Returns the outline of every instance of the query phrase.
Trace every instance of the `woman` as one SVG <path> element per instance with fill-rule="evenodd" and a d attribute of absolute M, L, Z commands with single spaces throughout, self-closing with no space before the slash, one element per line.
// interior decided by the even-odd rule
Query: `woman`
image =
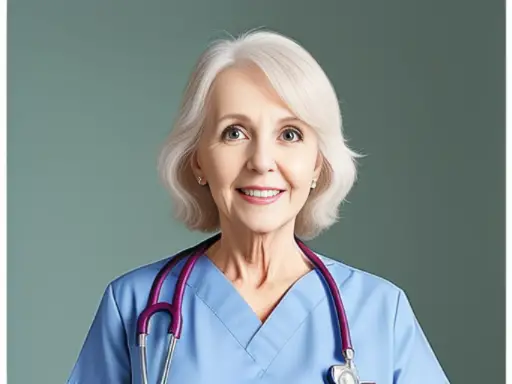
<path fill-rule="evenodd" d="M 322 255 L 316 255 L 332 277 L 341 295 L 356 356 L 343 354 L 337 317 L 326 280 L 310 260 L 311 252 L 297 238 L 311 239 L 338 220 L 338 207 L 347 195 L 356 178 L 355 159 L 360 156 L 347 147 L 342 132 L 341 116 L 335 91 L 317 62 L 297 43 L 276 33 L 257 30 L 232 40 L 216 42 L 202 55 L 189 82 L 177 121 L 161 153 L 159 169 L 175 203 L 177 217 L 191 229 L 209 232 L 220 231 L 199 254 L 183 291 L 182 318 L 182 333 L 173 352 L 169 375 L 169 383 L 325 383 L 338 377 L 346 360 L 357 367 L 356 373 L 362 382 L 406 384 L 432 384 L 448 382 L 417 321 L 403 291 L 387 281 L 355 269 Z M 169 316 L 159 312 L 152 317 L 147 342 L 147 369 L 141 369 L 143 358 L 139 353 L 137 322 L 148 301 L 148 294 L 158 273 L 172 257 L 127 273 L 109 284 L 68 383 L 142 383 L 144 370 L 150 383 L 160 382 L 167 353 Z M 185 252 L 164 281 L 159 300 L 172 302 L 178 278 L 193 250 Z"/>

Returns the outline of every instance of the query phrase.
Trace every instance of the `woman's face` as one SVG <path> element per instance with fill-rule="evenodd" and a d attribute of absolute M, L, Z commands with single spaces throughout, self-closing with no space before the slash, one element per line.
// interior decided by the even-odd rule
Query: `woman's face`
<path fill-rule="evenodd" d="M 231 68 L 220 73 L 216 79 L 210 94 L 207 122 L 200 140 L 196 154 L 192 159 L 192 166 L 196 176 L 201 176 L 207 182 L 220 213 L 221 225 L 225 223 L 236 228 L 243 227 L 257 233 L 269 233 L 289 224 L 294 225 L 295 218 L 307 200 L 313 179 L 317 179 L 320 171 L 321 158 L 319 154 L 317 138 L 314 130 L 294 116 L 271 87 L 263 73 L 257 67 Z"/>

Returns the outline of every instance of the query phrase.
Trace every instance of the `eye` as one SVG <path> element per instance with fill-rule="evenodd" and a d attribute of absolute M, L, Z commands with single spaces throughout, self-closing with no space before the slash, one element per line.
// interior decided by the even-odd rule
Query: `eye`
<path fill-rule="evenodd" d="M 296 128 L 287 128 L 282 132 L 281 137 L 282 137 L 284 141 L 290 142 L 301 141 L 303 140 L 303 136 L 300 130 Z"/>
<path fill-rule="evenodd" d="M 222 139 L 229 141 L 236 141 L 241 139 L 248 138 L 247 137 L 239 127 L 239 126 L 235 125 L 231 125 L 224 130 L 222 134 Z"/>

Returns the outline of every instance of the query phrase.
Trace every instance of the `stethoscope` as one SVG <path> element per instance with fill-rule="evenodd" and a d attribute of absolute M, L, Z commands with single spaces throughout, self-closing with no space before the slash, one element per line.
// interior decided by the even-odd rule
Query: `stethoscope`
<path fill-rule="evenodd" d="M 147 305 L 140 315 L 137 322 L 137 335 L 140 351 L 142 380 L 143 384 L 148 384 L 148 378 L 146 344 L 150 319 L 156 312 L 167 312 L 170 317 L 170 325 L 168 331 L 170 338 L 167 354 L 161 377 L 160 384 L 166 384 L 168 377 L 172 358 L 176 345 L 176 341 L 180 338 L 183 324 L 182 311 L 182 304 L 186 283 L 198 258 L 214 243 L 220 239 L 221 232 L 207 239 L 194 247 L 185 250 L 169 260 L 160 270 L 154 280 L 150 291 Z M 299 247 L 313 264 L 326 282 L 335 306 L 342 344 L 342 352 L 345 363 L 332 366 L 329 370 L 329 378 L 335 384 L 360 384 L 354 362 L 354 356 L 347 318 L 338 288 L 332 276 L 317 255 L 296 237 L 295 239 Z M 173 297 L 172 303 L 160 302 L 159 298 L 162 287 L 168 275 L 175 265 L 184 259 L 187 255 L 191 255 L 186 262 L 178 278 Z"/>

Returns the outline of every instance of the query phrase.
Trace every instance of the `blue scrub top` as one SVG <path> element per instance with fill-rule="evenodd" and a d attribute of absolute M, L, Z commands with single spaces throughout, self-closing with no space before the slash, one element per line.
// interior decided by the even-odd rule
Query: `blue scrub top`
<path fill-rule="evenodd" d="M 204 254 L 198 260 L 189 278 L 183 301 L 183 333 L 177 343 L 169 375 L 169 383 L 190 383 L 239 384 L 244 383 L 277 384 L 288 382 L 299 384 L 329 383 L 326 373 L 331 366 L 342 362 L 340 337 L 335 315 L 326 284 L 316 270 L 310 271 L 293 285 L 263 324 L 227 278 Z M 449 382 L 438 362 L 416 318 L 404 292 L 388 281 L 318 254 L 337 283 L 346 311 L 355 352 L 355 362 L 361 381 L 374 382 L 378 384 L 443 384 Z M 169 258 L 126 273 L 108 285 L 67 384 L 141 383 L 140 361 L 136 333 L 137 318 L 147 304 L 148 294 L 156 274 Z M 149 383 L 159 383 L 168 343 L 167 333 L 169 321 L 167 314 L 157 313 L 151 320 L 147 346 Z M 160 300 L 171 302 L 178 275 L 185 261 L 181 260 L 164 283 Z"/>

